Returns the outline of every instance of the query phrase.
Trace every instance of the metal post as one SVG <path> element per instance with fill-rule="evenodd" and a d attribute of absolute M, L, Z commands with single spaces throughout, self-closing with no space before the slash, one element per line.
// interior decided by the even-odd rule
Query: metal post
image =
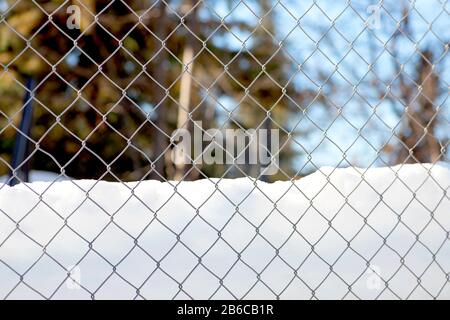
<path fill-rule="evenodd" d="M 33 105 L 31 97 L 31 93 L 34 91 L 35 83 L 33 77 L 29 76 L 26 82 L 26 92 L 24 98 L 24 107 L 22 113 L 22 118 L 19 126 L 19 130 L 16 135 L 11 166 L 12 166 L 13 170 L 10 174 L 9 185 L 13 186 L 19 183 L 29 181 L 29 166 L 24 164 L 24 162 L 27 156 L 29 143 L 28 138 L 31 133 L 31 128 L 33 112 Z"/>

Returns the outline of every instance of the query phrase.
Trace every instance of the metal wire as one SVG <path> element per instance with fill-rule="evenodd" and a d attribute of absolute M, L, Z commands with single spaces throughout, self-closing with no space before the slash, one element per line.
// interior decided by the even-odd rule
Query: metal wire
<path fill-rule="evenodd" d="M 57 76 L 67 86 L 91 109 L 102 116 L 98 126 L 106 125 L 124 140 L 127 149 L 133 149 L 150 164 L 149 169 L 133 186 L 123 183 L 133 199 L 145 206 L 152 218 L 138 236 L 131 234 L 114 220 L 116 213 L 107 210 L 89 194 L 105 176 L 111 176 L 122 182 L 112 167 L 121 154 L 110 161 L 89 146 L 88 140 L 95 132 L 81 139 L 61 119 L 72 104 L 58 115 L 18 80 L 14 79 L 16 85 L 30 96 L 13 114 L 1 109 L 0 113 L 7 121 L 6 127 L 0 129 L 0 138 L 9 128 L 27 139 L 32 151 L 20 164 L 12 164 L 0 157 L 0 163 L 11 171 L 13 180 L 23 181 L 22 168 L 39 152 L 44 153 L 60 167 L 60 177 L 67 177 L 66 170 L 83 151 L 96 157 L 106 169 L 87 191 L 75 180 L 70 180 L 74 187 L 85 193 L 85 200 L 92 203 L 111 220 L 93 240 L 89 240 L 68 223 L 68 219 L 77 213 L 77 208 L 66 218 L 43 199 L 46 191 L 38 192 L 29 184 L 24 185 L 64 224 L 47 243 L 41 243 L 21 229 L 20 224 L 32 215 L 35 206 L 18 221 L 0 207 L 0 215 L 16 224 L 16 229 L 0 238 L 0 247 L 4 246 L 13 235 L 19 233 L 43 249 L 33 264 L 21 273 L 0 256 L 0 264 L 15 274 L 17 281 L 3 298 L 11 298 L 20 286 L 25 286 L 44 299 L 53 299 L 69 278 L 93 299 L 114 277 L 118 277 L 134 290 L 136 299 L 147 299 L 141 290 L 159 272 L 179 288 L 172 298 L 183 296 L 194 298 L 184 285 L 198 267 L 218 281 L 218 287 L 208 298 L 213 298 L 219 290 L 224 290 L 235 299 L 246 298 L 256 286 L 263 286 L 279 300 L 295 281 L 300 281 L 310 292 L 310 299 L 318 299 L 317 292 L 328 279 L 335 278 L 347 288 L 346 293 L 338 298 L 360 298 L 355 285 L 371 268 L 372 263 L 379 253 L 386 249 L 401 261 L 389 277 L 380 276 L 384 285 L 375 298 L 379 298 L 388 293 L 395 298 L 403 298 L 390 285 L 403 270 L 407 269 L 416 283 L 405 298 L 411 298 L 417 290 L 425 292 L 429 298 L 438 299 L 449 284 L 449 266 L 440 264 L 436 257 L 450 241 L 448 226 L 434 216 L 436 208 L 443 202 L 450 200 L 447 186 L 440 186 L 430 173 L 428 178 L 438 184 L 444 196 L 431 208 L 416 198 L 412 199 L 431 216 L 420 231 L 414 230 L 401 218 L 403 213 L 382 198 L 387 195 L 372 187 L 364 176 L 369 169 L 360 171 L 362 179 L 350 193 L 344 194 L 329 178 L 330 174 L 322 171 L 314 152 L 325 143 L 334 148 L 341 157 L 331 165 L 335 168 L 346 165 L 356 167 L 349 155 L 353 147 L 362 141 L 376 156 L 365 164 L 368 168 L 377 162 L 383 165 L 391 164 L 381 155 L 389 140 L 396 140 L 407 153 L 400 163 L 420 162 L 412 150 L 415 146 L 408 145 L 400 136 L 397 128 L 409 118 L 423 133 L 417 145 L 432 132 L 433 119 L 439 116 L 444 132 L 449 128 L 447 92 L 439 103 L 423 95 L 434 106 L 433 113 L 425 123 L 407 112 L 419 97 L 419 92 L 409 103 L 391 89 L 401 76 L 421 90 L 423 84 L 404 69 L 413 54 L 422 58 L 433 68 L 447 57 L 448 41 L 433 26 L 438 19 L 449 19 L 447 1 L 436 2 L 433 21 L 412 1 L 408 3 L 409 12 L 416 14 L 427 27 L 421 38 L 412 39 L 401 26 L 409 16 L 395 16 L 384 1 L 375 4 L 377 12 L 397 27 L 387 38 L 372 30 L 380 20 L 367 25 L 367 4 L 357 1 L 348 1 L 337 10 L 330 2 L 311 1 L 306 10 L 295 12 L 295 4 L 287 0 L 269 1 L 270 5 L 266 12 L 258 12 L 252 0 L 233 1 L 224 14 L 218 11 L 215 1 L 197 0 L 186 10 L 180 3 L 162 0 L 147 4 L 146 10 L 137 11 L 124 0 L 111 1 L 98 12 L 91 12 L 85 1 L 64 1 L 50 12 L 43 7 L 42 1 L 32 1 L 44 17 L 45 23 L 28 39 L 8 20 L 9 16 L 24 0 L 9 1 L 0 18 L 0 24 L 26 43 L 26 47 L 14 60 L 2 65 L 0 80 L 10 74 L 13 64 L 27 51 L 38 57 L 51 67 L 51 72 L 35 87 L 40 87 L 52 76 Z M 193 119 L 202 102 L 188 109 L 173 93 L 174 86 L 184 76 L 189 75 L 194 86 L 202 89 L 227 118 L 222 127 L 230 123 L 239 128 L 244 128 L 233 116 L 241 107 L 240 102 L 230 109 L 215 94 L 219 79 L 226 76 L 232 79 L 241 93 L 241 101 L 250 100 L 265 117 L 257 126 L 260 130 L 266 121 L 288 137 L 288 141 L 305 154 L 306 162 L 291 173 L 282 166 L 278 168 L 281 176 L 293 183 L 291 188 L 307 199 L 310 205 L 294 222 L 277 205 L 286 193 L 275 199 L 256 184 L 246 197 L 238 204 L 220 189 L 226 175 L 234 170 L 247 177 L 249 173 L 233 163 L 215 180 L 194 166 L 189 166 L 177 181 L 169 181 L 157 168 L 158 162 L 171 152 L 172 145 L 168 142 L 153 158 L 133 142 L 133 138 L 146 123 L 156 126 L 164 140 L 170 141 L 171 134 L 160 126 L 149 114 L 131 137 L 115 129 L 107 118 L 122 99 L 113 104 L 106 113 L 99 106 L 83 97 L 83 92 L 91 83 L 79 88 L 58 74 L 58 64 L 51 61 L 39 49 L 33 47 L 33 39 L 48 25 L 54 27 L 65 37 L 73 41 L 73 48 L 90 57 L 77 42 L 82 38 L 74 38 L 54 20 L 55 13 L 68 4 L 76 5 L 89 14 L 91 23 L 101 29 L 118 44 L 111 57 L 120 50 L 125 51 L 140 69 L 135 79 L 143 75 L 155 82 L 163 92 L 160 96 L 186 112 L 184 127 L 194 124 Z M 217 24 L 213 30 L 222 29 L 239 44 L 236 55 L 244 52 L 256 60 L 261 70 L 255 78 L 266 77 L 278 88 L 300 116 L 289 129 L 274 116 L 279 100 L 275 99 L 271 106 L 263 106 L 259 99 L 252 96 L 251 86 L 241 83 L 230 69 L 233 61 L 223 62 L 220 56 L 207 45 L 209 40 L 198 35 L 195 27 L 185 21 L 194 10 L 207 9 L 216 18 Z M 89 247 L 64 280 L 49 293 L 41 292 L 25 279 L 41 259 L 49 259 L 65 271 L 67 267 L 46 249 L 64 229 L 68 229 Z M 150 207 L 133 191 L 151 175 L 171 185 L 174 194 L 185 200 L 185 205 L 196 212 L 180 231 L 173 230 L 157 216 L 164 206 L 157 209 Z M 234 211 L 223 226 L 219 228 L 200 215 L 200 208 L 178 191 L 179 186 L 195 170 L 200 177 L 208 180 L 219 194 L 234 207 Z M 103 14 L 117 1 L 128 9 L 131 22 L 136 21 L 127 34 L 135 28 L 143 28 L 162 45 L 147 61 L 141 63 L 123 43 L 127 35 L 119 36 L 103 25 Z M 55 125 L 61 127 L 80 143 L 81 147 L 67 163 L 59 163 L 55 157 L 41 148 L 40 144 Z M 118 263 L 112 262 L 93 244 L 110 225 L 119 228 L 134 244 Z M 55 117 L 55 121 L 39 139 L 17 126 L 15 120 L 29 103 L 29 99 Z M 112 268 L 112 272 L 94 290 L 82 282 L 78 283 L 72 272 L 92 252 Z M 141 236 L 154 224 L 158 224 L 177 239 L 162 258 L 153 257 L 139 242 Z M 202 256 L 192 249 L 183 240 L 183 235 L 191 224 L 199 218 L 212 231 L 220 236 Z M 138 286 L 120 273 L 119 268 L 135 250 L 139 250 L 157 266 Z M 163 267 L 164 260 L 171 256 L 179 245 L 187 250 L 197 262 L 181 281 Z M 205 256 L 219 241 L 232 251 L 236 258 L 225 274 L 219 275 L 204 263 Z M 197 41 L 198 49 L 187 63 L 165 45 L 180 27 Z M 239 209 L 254 192 L 264 194 L 271 204 L 270 213 L 258 224 L 248 219 Z M 238 219 L 243 219 L 256 231 L 245 247 L 238 250 L 221 234 Z M 294 228 L 281 246 L 275 245 L 260 230 L 273 215 L 279 215 Z M 294 182 L 307 165 L 327 179 L 328 183 L 313 197 L 307 195 Z M 246 293 L 237 293 L 227 286 L 226 279 L 238 263 L 244 265 L 257 277 Z M 324 233 L 315 241 L 306 238 L 299 229 L 305 215 L 310 209 L 330 223 Z M 222 70 L 208 87 L 189 66 L 201 54 L 207 54 Z M 173 84 L 164 83 L 146 68 L 160 58 L 175 60 L 182 67 Z M 275 260 L 280 260 L 292 273 L 292 280 L 279 290 L 272 288 L 262 276 Z M 362 214 L 348 199 L 362 183 L 369 185 L 379 200 L 368 214 Z M 333 226 L 333 222 L 346 207 L 351 209 L 365 222 L 350 239 Z M 262 29 L 269 40 L 279 45 L 265 62 L 260 62 L 250 48 L 249 39 L 257 33 L 257 28 Z M 256 270 L 243 256 L 255 242 L 262 240 L 275 254 L 261 270 Z M 399 220 L 388 235 L 381 234 L 368 223 L 371 215 L 381 204 Z M 298 236 L 311 248 L 299 265 L 293 265 L 280 254 L 284 244 Z M 346 202 L 331 218 L 326 216 L 314 201 L 326 188 L 330 188 Z M 316 247 L 329 233 L 335 233 L 347 244 L 333 262 L 324 259 Z M 295 70 L 285 84 L 279 83 L 269 68 L 270 62 L 281 51 Z M 358 277 L 350 281 L 336 267 L 343 256 L 351 253 L 359 257 L 365 264 Z M 124 86 L 116 84 L 116 79 L 103 69 L 107 62 L 90 59 L 96 70 L 91 79 L 100 75 L 109 81 L 134 108 L 142 108 L 127 96 L 134 82 Z M 369 256 L 364 254 L 351 243 L 368 227 L 383 243 Z M 283 10 L 284 14 L 291 17 L 293 26 L 281 37 L 266 25 L 265 18 L 276 10 Z M 298 75 L 318 93 L 304 104 L 289 95 L 288 87 Z M 306 280 L 301 268 L 312 259 L 319 259 L 329 269 L 315 286 Z M 149 13 L 161 10 L 180 22 L 168 30 L 152 30 L 147 25 Z M 384 54 L 393 57 L 400 68 L 394 79 L 386 80 L 372 70 Z M 256 22 L 256 28 L 243 38 L 229 24 L 228 18 L 236 14 L 250 15 Z M 285 45 L 296 31 L 310 39 L 312 48 L 305 57 L 298 57 Z M 422 272 L 411 270 L 405 260 L 415 245 L 421 245 L 430 255 Z M 406 228 L 415 240 L 405 252 L 399 252 L 387 241 L 396 228 Z M 444 49 L 432 63 L 419 47 L 426 35 L 433 35 Z M 435 224 L 446 236 L 438 248 L 431 248 L 420 238 L 430 224 Z M 431 292 L 421 281 L 429 269 L 436 266 L 444 278 L 437 292 Z M 356 119 L 344 111 L 355 99 L 371 107 L 369 116 L 356 124 Z M 411 42 L 415 49 L 406 59 L 397 57 L 390 44 L 396 36 Z M 405 109 L 399 120 L 393 123 L 382 114 L 383 101 L 393 100 Z M 310 124 L 320 135 L 312 147 L 295 137 L 295 132 L 306 123 Z M 336 101 L 326 86 L 335 77 L 339 77 L 342 85 L 352 92 L 345 101 Z M 357 133 L 355 138 L 345 144 L 332 135 L 333 126 L 338 120 Z M 362 88 L 369 74 L 385 88 L 375 104 Z M 324 64 L 330 64 L 333 71 L 327 75 L 316 75 L 307 72 L 304 66 L 314 58 Z M 352 40 L 339 23 L 345 15 L 364 24 Z M 325 127 L 311 111 L 318 102 L 328 105 L 333 115 Z M 368 33 L 381 50 L 370 52 L 374 56 L 368 59 L 367 52 L 361 52 L 357 41 Z M 388 133 L 380 145 L 365 130 L 374 120 Z M 307 23 L 307 17 L 314 12 L 326 26 L 318 37 Z M 435 137 L 439 142 L 440 157 L 433 159 L 431 167 L 423 166 L 429 173 L 437 162 L 447 158 L 448 141 Z M 345 50 L 336 49 L 339 54 L 332 53 L 332 43 L 324 49 L 328 34 L 335 34 L 344 44 Z M 389 186 L 399 182 L 414 196 L 426 181 L 414 188 L 403 182 L 395 170 L 390 169 L 397 178 Z M 346 69 L 350 57 L 361 73 L 353 74 Z M 441 79 L 448 92 L 448 80 L 443 71 Z M 161 106 L 154 104 L 153 113 Z M 60 61 L 69 57 L 69 51 Z"/>

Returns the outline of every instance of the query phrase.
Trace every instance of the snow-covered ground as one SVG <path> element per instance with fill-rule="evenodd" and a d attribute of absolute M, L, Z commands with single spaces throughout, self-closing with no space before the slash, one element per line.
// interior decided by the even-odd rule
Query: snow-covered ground
<path fill-rule="evenodd" d="M 90 299 L 92 293 L 95 298 L 225 298 L 275 298 L 278 294 L 282 299 L 337 298 L 450 298 L 450 201 L 449 197 L 450 167 L 440 164 L 434 166 L 417 164 L 391 168 L 357 169 L 339 169 L 325 168 L 298 181 L 268 184 L 247 179 L 163 183 L 152 181 L 125 184 L 89 181 L 36 182 L 12 187 L 0 184 L 0 298 L 19 298 Z M 72 269 L 73 278 L 80 282 L 81 288 L 67 279 L 67 268 Z"/>

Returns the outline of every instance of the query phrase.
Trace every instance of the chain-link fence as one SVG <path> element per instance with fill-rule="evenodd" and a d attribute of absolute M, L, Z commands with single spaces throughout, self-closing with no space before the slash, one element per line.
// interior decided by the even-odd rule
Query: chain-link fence
<path fill-rule="evenodd" d="M 260 298 L 295 299 L 377 299 L 450 298 L 450 211 L 448 154 L 450 114 L 448 102 L 450 21 L 447 1 L 290 1 L 137 0 L 133 1 L 51 0 L 0 0 L 0 177 L 0 297 L 15 298 L 239 299 Z"/>

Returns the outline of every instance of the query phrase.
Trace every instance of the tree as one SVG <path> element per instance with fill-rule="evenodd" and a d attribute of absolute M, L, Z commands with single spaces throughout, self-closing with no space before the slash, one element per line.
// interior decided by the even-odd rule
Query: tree
<path fill-rule="evenodd" d="M 242 96 L 243 85 L 249 87 L 256 99 L 252 102 L 249 96 L 238 109 L 239 119 L 232 119 L 231 124 L 241 123 L 247 127 L 259 125 L 266 115 L 263 108 L 252 114 L 246 114 L 244 109 L 257 101 L 267 109 L 271 108 L 279 97 L 273 90 L 281 92 L 265 75 L 261 75 L 261 63 L 250 56 L 253 49 L 259 59 L 267 59 L 265 66 L 268 72 L 277 73 L 281 82 L 285 64 L 279 56 L 268 60 L 277 46 L 269 39 L 270 46 L 260 53 L 256 47 L 243 54 L 216 40 L 229 32 L 226 28 L 219 28 L 222 24 L 219 17 L 204 9 L 200 19 L 192 1 L 171 3 L 144 1 L 93 1 L 87 0 L 64 3 L 55 0 L 36 2 L 8 1 L 8 8 L 0 25 L 0 59 L 3 69 L 0 79 L 1 139 L 1 175 L 7 172 L 17 124 L 19 120 L 25 79 L 30 75 L 37 83 L 34 101 L 35 111 L 30 142 L 33 155 L 30 161 L 33 168 L 58 172 L 62 169 L 64 173 L 75 178 L 99 178 L 111 180 L 170 179 L 181 176 L 168 157 L 172 147 L 169 143 L 170 133 L 185 122 L 186 114 L 181 109 L 191 110 L 192 120 L 202 120 L 206 126 L 213 127 L 220 114 L 214 104 L 226 97 L 238 102 Z M 211 176 L 220 175 L 224 171 L 217 166 L 193 168 L 180 169 L 192 179 L 207 175 Z M 78 5 L 81 10 L 80 29 L 68 28 L 67 23 L 71 5 Z M 226 21 L 227 28 L 252 29 L 247 21 Z M 190 73 L 195 73 L 194 77 L 180 77 L 187 60 L 192 60 Z M 229 73 L 224 76 L 223 61 L 234 60 Z M 281 123 L 287 118 L 282 105 L 276 116 Z M 260 44 L 269 35 L 260 35 Z"/>

